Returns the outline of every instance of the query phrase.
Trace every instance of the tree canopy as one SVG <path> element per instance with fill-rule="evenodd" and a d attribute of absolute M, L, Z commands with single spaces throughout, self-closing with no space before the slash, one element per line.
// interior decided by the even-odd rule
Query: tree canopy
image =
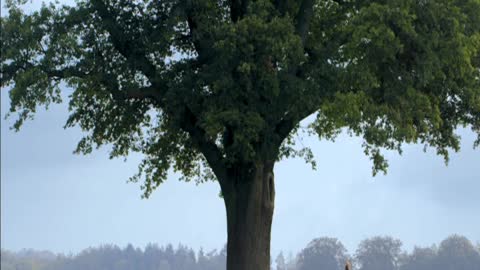
<path fill-rule="evenodd" d="M 363 137 L 365 153 L 372 158 L 374 173 L 387 167 L 381 149 L 401 150 L 402 143 L 421 143 L 433 147 L 448 160 L 448 150 L 459 150 L 459 138 L 454 131 L 459 126 L 468 126 L 480 134 L 480 0 L 374 0 L 302 0 L 208 0 L 78 1 L 75 6 L 45 5 L 38 11 L 26 15 L 18 6 L 26 0 L 9 0 L 7 4 L 9 15 L 1 18 L 2 50 L 1 67 L 2 87 L 10 86 L 11 113 L 18 113 L 17 129 L 34 114 L 37 107 L 62 102 L 61 89 L 65 85 L 74 90 L 69 97 L 70 114 L 65 127 L 78 126 L 89 133 L 78 143 L 77 153 L 90 153 L 94 147 L 112 145 L 111 157 L 126 156 L 132 151 L 143 153 L 145 158 L 132 180 L 144 179 L 145 196 L 166 179 L 169 168 L 181 172 L 186 180 L 224 179 L 228 168 L 267 160 L 274 161 L 285 157 L 302 156 L 313 163 L 311 150 L 295 148 L 292 135 L 298 130 L 300 121 L 314 113 L 317 119 L 306 128 L 323 139 L 332 139 L 343 129 Z"/>

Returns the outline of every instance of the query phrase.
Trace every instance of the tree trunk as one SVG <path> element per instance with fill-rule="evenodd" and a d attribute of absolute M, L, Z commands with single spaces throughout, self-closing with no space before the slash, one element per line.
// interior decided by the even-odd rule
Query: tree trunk
<path fill-rule="evenodd" d="M 275 195 L 273 169 L 273 162 L 256 163 L 254 166 L 245 168 L 240 166 L 230 173 L 228 182 L 229 189 L 223 190 L 227 215 L 227 228 L 228 232 L 227 255 L 227 270 L 270 270 L 270 247 L 271 229 L 274 206 L 274 199 Z"/>

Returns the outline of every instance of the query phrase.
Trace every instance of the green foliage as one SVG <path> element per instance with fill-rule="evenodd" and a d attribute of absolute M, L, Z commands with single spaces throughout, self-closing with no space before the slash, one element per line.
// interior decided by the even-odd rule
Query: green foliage
<path fill-rule="evenodd" d="M 373 160 L 373 172 L 386 171 L 387 163 L 381 153 L 382 149 L 401 150 L 403 143 L 421 143 L 435 148 L 447 161 L 449 150 L 459 151 L 459 137 L 454 133 L 457 126 L 469 126 L 480 134 L 480 0 L 437 1 L 389 0 L 364 1 L 360 0 L 295 1 L 279 0 L 235 1 L 215 0 L 117 1 L 83 0 L 74 7 L 45 5 L 37 12 L 25 14 L 18 6 L 22 1 L 8 1 L 9 14 L 1 19 L 2 45 L 2 87 L 10 87 L 11 113 L 17 113 L 19 118 L 14 127 L 17 131 L 26 119 L 32 118 L 37 107 L 61 102 L 60 86 L 66 85 L 74 91 L 69 97 L 71 113 L 65 127 L 78 126 L 88 133 L 78 144 L 77 153 L 89 153 L 96 147 L 112 145 L 111 157 L 126 156 L 132 151 L 143 153 L 145 157 L 132 181 L 144 179 L 145 196 L 166 179 L 169 169 L 181 172 L 186 180 L 225 179 L 228 170 L 240 166 L 300 155 L 315 166 L 311 150 L 295 148 L 293 138 L 301 120 L 316 113 L 316 120 L 307 128 L 321 138 L 332 139 L 343 129 L 363 138 L 365 153 Z"/>
<path fill-rule="evenodd" d="M 371 156 L 374 162 L 374 172 L 386 169 L 386 163 L 379 153 L 380 148 L 401 150 L 402 143 L 423 143 L 437 148 L 437 152 L 448 160 L 448 148 L 459 151 L 459 137 L 453 133 L 458 125 L 471 125 L 472 129 L 478 133 L 479 129 L 479 67 L 477 62 L 480 46 L 479 1 L 375 1 L 368 5 L 352 8 L 355 15 L 347 19 L 345 30 L 345 40 L 337 57 L 332 61 L 344 67 L 336 84 L 337 89 L 328 99 L 324 99 L 314 127 L 320 135 L 325 134 L 329 135 L 333 129 L 347 127 L 356 135 L 364 136 L 365 142 L 365 152 Z"/>

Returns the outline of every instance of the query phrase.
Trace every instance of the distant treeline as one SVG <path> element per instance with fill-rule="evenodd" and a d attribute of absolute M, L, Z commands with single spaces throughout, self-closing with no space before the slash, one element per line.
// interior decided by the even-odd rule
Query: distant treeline
<path fill-rule="evenodd" d="M 361 270 L 480 270 L 480 244 L 475 245 L 465 237 L 457 235 L 453 235 L 443 240 L 440 244 L 429 247 L 415 247 L 412 252 L 403 251 L 401 241 L 388 236 L 368 238 L 361 242 L 354 254 L 349 254 L 341 242 L 335 238 L 324 237 L 315 239 L 295 256 L 290 255 L 286 258 L 281 252 L 272 263 L 272 269 L 281 270 L 343 270 L 346 261 L 350 261 L 354 269 Z M 89 248 L 74 256 L 58 255 L 45 251 L 24 250 L 19 252 L 1 251 L 1 270 L 140 270 L 225 270 L 226 251 L 224 247 L 221 251 L 214 250 L 209 252 L 201 250 L 196 253 L 190 248 L 180 245 L 176 249 L 171 245 L 160 247 L 156 245 L 149 245 L 143 249 L 134 248 L 131 244 L 124 248 L 112 245 L 106 245 L 96 248 Z"/>

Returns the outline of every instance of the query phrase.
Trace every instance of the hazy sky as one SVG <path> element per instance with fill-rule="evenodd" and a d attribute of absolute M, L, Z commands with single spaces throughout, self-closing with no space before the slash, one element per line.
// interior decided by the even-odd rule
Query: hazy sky
<path fill-rule="evenodd" d="M 129 243 L 142 247 L 151 242 L 162 245 L 183 243 L 197 249 L 201 247 L 208 250 L 223 247 L 226 241 L 226 228 L 224 204 L 218 196 L 219 188 L 216 183 L 197 185 L 177 181 L 178 175 L 173 175 L 147 200 L 141 200 L 139 184 L 127 184 L 126 179 L 135 173 L 140 156 L 130 156 L 127 161 L 108 159 L 108 148 L 101 149 L 88 156 L 73 155 L 72 152 L 82 133 L 77 129 L 62 129 L 68 113 L 65 105 L 52 106 L 48 111 L 40 108 L 34 121 L 28 121 L 18 134 L 9 129 L 15 117 L 4 120 L 9 104 L 7 89 L 1 89 L 1 247 L 13 250 L 25 248 L 46 249 L 56 252 L 77 252 L 88 247 L 108 243 L 124 246 Z M 463 234 L 474 242 L 480 241 L 480 169 L 480 150 L 471 149 L 476 135 L 465 128 L 458 132 L 463 136 L 461 153 L 452 154 L 448 168 L 431 148 L 424 154 L 420 145 L 407 145 L 403 156 L 387 152 L 390 168 L 386 176 L 371 177 L 371 163 L 361 150 L 361 139 L 342 134 L 335 142 L 318 141 L 314 138 L 304 138 L 302 143 L 314 149 L 319 169 L 313 172 L 302 160 L 288 160 L 278 163 L 275 168 L 276 184 L 276 201 L 272 235 L 272 253 L 277 254 L 280 250 L 298 252 L 313 238 L 327 236 L 339 238 L 352 253 L 361 239 L 376 235 L 390 235 L 402 240 L 408 250 L 414 245 L 431 245 L 454 233 Z"/>

